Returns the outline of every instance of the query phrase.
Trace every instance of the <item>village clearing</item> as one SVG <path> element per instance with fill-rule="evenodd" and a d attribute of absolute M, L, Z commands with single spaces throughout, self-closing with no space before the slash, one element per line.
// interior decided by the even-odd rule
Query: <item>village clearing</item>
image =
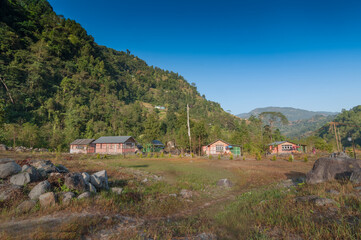
<path fill-rule="evenodd" d="M 120 195 L 105 190 L 90 199 L 75 200 L 67 205 L 60 203 L 48 208 L 43 208 L 37 205 L 28 213 L 18 213 L 15 207 L 24 199 L 20 197 L 8 202 L 1 202 L 0 229 L 0 239 L 273 239 L 359 239 L 361 235 L 360 215 L 361 211 L 360 191 L 350 183 L 334 181 L 316 185 L 307 185 L 301 181 L 312 167 L 314 162 L 319 156 L 310 157 L 305 161 L 303 156 L 291 162 L 286 158 L 273 161 L 269 159 L 256 160 L 252 158 L 225 159 L 194 157 L 173 157 L 142 158 L 138 156 L 119 156 L 78 155 L 43 153 L 30 154 L 28 153 L 0 153 L 0 158 L 11 158 L 19 162 L 26 159 L 49 159 L 55 164 L 62 164 L 73 172 L 85 172 L 92 173 L 105 169 L 108 174 L 111 187 L 123 188 Z M 300 197 L 313 195 L 334 200 L 334 204 L 316 205 L 310 202 L 294 200 Z M 216 186 L 219 179 L 228 179 L 232 182 L 232 187 Z M 29 191 L 25 185 L 24 191 Z"/>

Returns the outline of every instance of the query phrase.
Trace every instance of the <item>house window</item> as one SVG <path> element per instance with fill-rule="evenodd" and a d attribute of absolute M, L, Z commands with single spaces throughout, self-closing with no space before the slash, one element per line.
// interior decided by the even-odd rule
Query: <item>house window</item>
<path fill-rule="evenodd" d="M 293 149 L 292 146 L 293 145 L 282 145 L 282 151 L 291 151 Z"/>
<path fill-rule="evenodd" d="M 124 149 L 125 148 L 134 148 L 134 143 L 130 142 L 129 142 L 125 143 Z"/>
<path fill-rule="evenodd" d="M 84 146 L 78 145 L 77 144 L 76 149 L 84 149 Z"/>
<path fill-rule="evenodd" d="M 216 152 L 223 152 L 224 148 L 224 146 L 222 145 L 216 145 Z"/>
<path fill-rule="evenodd" d="M 109 148 L 112 149 L 113 149 L 113 144 L 109 144 Z"/>

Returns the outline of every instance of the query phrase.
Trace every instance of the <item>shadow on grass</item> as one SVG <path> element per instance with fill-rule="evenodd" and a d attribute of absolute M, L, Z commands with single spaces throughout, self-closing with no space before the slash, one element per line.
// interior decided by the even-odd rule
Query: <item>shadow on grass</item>
<path fill-rule="evenodd" d="M 306 177 L 306 174 L 301 172 L 293 171 L 289 171 L 291 172 L 285 173 L 285 174 L 288 180 L 289 179 L 294 179 L 299 178 Z"/>
<path fill-rule="evenodd" d="M 117 180 L 113 181 L 110 185 L 110 187 L 123 187 L 127 185 L 128 184 L 128 180 Z"/>
<path fill-rule="evenodd" d="M 145 168 L 150 166 L 146 164 L 142 165 L 132 165 L 127 167 L 134 168 Z"/>

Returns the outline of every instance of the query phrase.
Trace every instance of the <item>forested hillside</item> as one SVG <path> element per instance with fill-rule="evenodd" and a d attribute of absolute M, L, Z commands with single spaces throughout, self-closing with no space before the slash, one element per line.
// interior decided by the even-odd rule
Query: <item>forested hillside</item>
<path fill-rule="evenodd" d="M 55 149 L 65 149 L 71 141 L 77 138 L 96 138 L 102 135 L 131 135 L 136 137 L 138 141 L 145 142 L 156 138 L 162 140 L 175 140 L 179 146 L 187 147 L 188 141 L 186 126 L 186 104 L 191 105 L 190 111 L 193 139 L 200 144 L 217 137 L 229 139 L 240 126 L 240 120 L 222 110 L 218 103 L 206 100 L 197 90 L 195 84 L 190 84 L 177 73 L 167 71 L 148 65 L 128 50 L 124 52 L 97 45 L 92 37 L 77 22 L 57 15 L 46 0 L 2 0 L 0 8 L 0 122 L 1 128 L 0 141 L 10 145 L 40 146 Z M 162 106 L 166 108 L 159 110 L 154 106 Z"/>
<path fill-rule="evenodd" d="M 339 132 L 342 144 L 345 147 L 349 147 L 353 144 L 347 140 L 348 137 L 351 137 L 357 145 L 361 146 L 361 104 L 349 110 L 343 110 L 334 120 L 334 122 L 338 123 L 337 128 Z M 330 131 L 330 126 L 331 125 L 327 124 L 317 131 L 316 135 L 321 137 L 331 142 L 336 144 L 335 139 L 334 131 Z"/>

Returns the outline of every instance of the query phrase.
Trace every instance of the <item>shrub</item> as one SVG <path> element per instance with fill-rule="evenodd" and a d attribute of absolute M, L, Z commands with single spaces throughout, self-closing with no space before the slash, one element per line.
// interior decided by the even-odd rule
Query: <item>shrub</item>
<path fill-rule="evenodd" d="M 154 157 L 156 158 L 160 157 L 158 155 L 158 153 L 155 153 Z"/>
<path fill-rule="evenodd" d="M 170 152 L 169 154 L 169 158 L 173 157 L 172 156 Z"/>
<path fill-rule="evenodd" d="M 232 160 L 233 160 L 233 154 L 230 154 L 230 155 L 229 159 Z"/>
<path fill-rule="evenodd" d="M 218 157 L 219 161 L 221 159 L 221 155 L 219 153 Z"/>
<path fill-rule="evenodd" d="M 143 154 L 141 152 L 139 155 L 140 158 L 143 158 Z"/>
<path fill-rule="evenodd" d="M 151 155 L 148 151 L 147 158 L 151 158 Z"/>
<path fill-rule="evenodd" d="M 308 157 L 306 155 L 304 158 L 304 162 L 308 162 Z"/>
<path fill-rule="evenodd" d="M 247 160 L 246 159 L 244 155 L 243 157 L 243 161 Z"/>
<path fill-rule="evenodd" d="M 164 153 L 162 152 L 161 151 L 160 157 L 164 158 L 162 157 L 164 157 Z"/>
<path fill-rule="evenodd" d="M 274 154 L 271 160 L 273 161 L 276 161 L 277 159 L 275 155 Z"/>
<path fill-rule="evenodd" d="M 211 159 L 213 158 L 211 154 L 208 156 L 210 160 Z"/>
<path fill-rule="evenodd" d="M 291 162 L 293 162 L 294 158 L 295 157 L 291 154 L 289 157 L 288 161 Z"/>
<path fill-rule="evenodd" d="M 260 161 L 262 158 L 261 159 L 261 155 L 262 154 L 258 153 L 256 155 L 256 160 Z"/>
<path fill-rule="evenodd" d="M 191 157 L 194 158 L 194 153 L 191 153 Z"/>
<path fill-rule="evenodd" d="M 96 158 L 99 159 L 100 159 L 100 154 L 98 153 Z"/>

